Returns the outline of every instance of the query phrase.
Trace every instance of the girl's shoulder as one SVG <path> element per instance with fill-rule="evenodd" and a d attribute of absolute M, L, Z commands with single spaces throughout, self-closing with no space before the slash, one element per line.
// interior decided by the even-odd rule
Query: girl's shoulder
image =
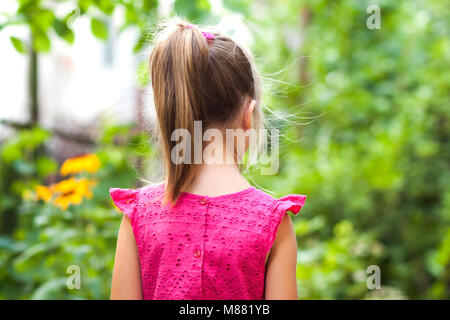
<path fill-rule="evenodd" d="M 257 189 L 252 195 L 256 200 L 252 202 L 255 204 L 254 208 L 264 217 L 262 217 L 266 222 L 266 229 L 264 229 L 268 234 L 268 248 L 271 248 L 274 242 L 279 227 L 286 213 L 290 212 L 295 215 L 297 215 L 305 204 L 306 195 L 295 194 L 291 194 L 278 198 L 276 198 L 266 192 Z"/>
<path fill-rule="evenodd" d="M 258 189 L 255 190 L 257 191 L 252 194 L 256 201 L 252 201 L 257 207 L 262 205 L 267 217 L 277 226 L 286 212 L 290 212 L 295 215 L 297 215 L 305 204 L 307 196 L 299 194 L 291 194 L 278 198 L 275 197 L 268 193 Z"/>
<path fill-rule="evenodd" d="M 254 193 L 249 195 L 255 199 L 254 204 L 262 204 L 270 209 L 269 212 L 275 212 L 284 213 L 288 211 L 292 212 L 294 214 L 298 214 L 305 203 L 307 196 L 298 194 L 291 194 L 278 198 L 276 198 L 270 194 L 262 190 L 256 189 Z"/>
<path fill-rule="evenodd" d="M 113 201 L 117 208 L 131 219 L 133 219 L 134 214 L 137 209 L 144 203 L 150 200 L 158 198 L 163 195 L 164 191 L 164 186 L 162 182 L 160 183 L 151 184 L 140 188 L 135 189 L 127 188 L 109 188 L 110 195 Z"/>

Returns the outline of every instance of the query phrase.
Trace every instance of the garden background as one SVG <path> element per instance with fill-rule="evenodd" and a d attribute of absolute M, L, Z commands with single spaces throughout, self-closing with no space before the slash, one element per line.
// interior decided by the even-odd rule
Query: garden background
<path fill-rule="evenodd" d="M 449 180 L 450 6 L 447 1 L 429 0 L 368 1 L 360 0 L 313 1 L 299 0 L 191 0 L 2 0 L 0 14 L 0 299 L 108 299 L 114 258 L 115 243 L 121 215 L 113 205 L 108 193 L 109 187 L 137 187 L 142 185 L 138 177 L 152 174 L 147 157 L 156 151 L 149 141 L 146 62 L 152 28 L 163 18 L 176 13 L 197 23 L 218 25 L 251 48 L 265 83 L 264 99 L 270 121 L 281 129 L 280 171 L 274 176 L 259 176 L 257 170 L 247 173 L 257 185 L 274 191 L 276 197 L 294 192 L 308 195 L 307 204 L 294 222 L 299 247 L 298 282 L 300 299 L 427 299 L 450 299 L 450 193 Z M 66 288 L 67 268 L 76 264 L 81 270 L 81 290 Z M 369 290 L 366 284 L 369 265 L 378 265 L 381 271 L 381 289 Z M 366 11 L 371 4 L 381 8 L 381 29 L 368 29 L 366 22 L 371 14 Z"/>

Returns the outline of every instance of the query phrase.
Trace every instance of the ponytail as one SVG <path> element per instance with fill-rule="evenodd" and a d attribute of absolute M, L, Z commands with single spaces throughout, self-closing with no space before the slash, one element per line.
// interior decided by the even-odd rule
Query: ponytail
<path fill-rule="evenodd" d="M 255 84 L 254 67 L 246 52 L 242 49 L 229 38 L 215 33 L 205 32 L 185 22 L 179 20 L 167 28 L 157 37 L 155 45 L 150 56 L 149 67 L 158 124 L 158 129 L 164 163 L 166 186 L 163 203 L 175 203 L 181 192 L 193 179 L 195 172 L 195 165 L 186 162 L 176 163 L 171 159 L 172 151 L 181 144 L 182 150 L 188 153 L 182 156 L 186 159 L 190 159 L 192 163 L 196 156 L 194 145 L 202 145 L 202 138 L 194 135 L 194 121 L 202 121 L 203 130 L 212 125 L 223 125 L 230 122 L 235 116 L 242 105 L 244 96 L 249 96 L 257 100 Z M 190 139 L 184 136 L 181 142 L 173 141 L 173 133 L 178 129 L 183 129 L 190 134 Z"/>

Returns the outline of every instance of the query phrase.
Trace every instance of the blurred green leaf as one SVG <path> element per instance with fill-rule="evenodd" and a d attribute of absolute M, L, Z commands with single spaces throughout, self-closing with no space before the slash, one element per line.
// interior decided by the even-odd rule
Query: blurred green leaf
<path fill-rule="evenodd" d="M 53 23 L 53 27 L 55 31 L 58 35 L 59 36 L 69 43 L 72 44 L 73 44 L 74 40 L 74 35 L 73 31 L 69 28 L 67 27 L 66 23 L 60 20 L 56 19 L 55 19 Z"/>
<path fill-rule="evenodd" d="M 43 33 L 47 33 L 45 32 L 49 29 L 53 22 L 55 18 L 54 13 L 50 10 L 42 8 L 32 12 L 31 15 L 32 22 L 33 22 L 35 27 L 41 31 Z"/>
<path fill-rule="evenodd" d="M 27 46 L 24 41 L 18 38 L 14 37 L 11 36 L 10 39 L 14 47 L 18 52 L 22 53 L 26 53 L 27 51 Z"/>
<path fill-rule="evenodd" d="M 207 0 L 176 0 L 174 4 L 174 9 L 176 13 L 182 16 L 186 17 L 192 21 L 197 21 L 201 19 L 209 12 L 211 8 L 211 3 Z"/>
<path fill-rule="evenodd" d="M 113 2 L 109 0 L 96 0 L 95 2 L 98 8 L 103 12 L 108 15 L 110 15 L 113 13 L 114 9 L 114 2 Z"/>
<path fill-rule="evenodd" d="M 12 144 L 6 144 L 1 147 L 1 154 L 2 160 L 6 163 L 12 163 L 14 160 L 22 158 L 23 154 L 22 151 L 18 145 L 14 144 L 10 143 Z"/>
<path fill-rule="evenodd" d="M 51 43 L 49 38 L 46 33 L 39 31 L 36 30 L 33 34 L 32 41 L 33 47 L 35 51 L 40 52 L 49 52 L 51 47 Z"/>
<path fill-rule="evenodd" d="M 43 156 L 36 159 L 36 166 L 37 172 L 39 176 L 44 177 L 48 175 L 56 173 L 58 170 L 58 163 L 54 160 L 53 159 L 48 157 Z"/>
<path fill-rule="evenodd" d="M 104 40 L 106 40 L 108 37 L 108 29 L 106 23 L 102 20 L 96 18 L 92 18 L 91 21 L 91 30 L 94 35 L 98 38 Z"/>

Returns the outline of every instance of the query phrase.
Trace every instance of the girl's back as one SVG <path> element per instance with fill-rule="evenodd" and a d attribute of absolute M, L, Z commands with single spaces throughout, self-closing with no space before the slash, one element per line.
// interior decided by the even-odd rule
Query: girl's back
<path fill-rule="evenodd" d="M 275 238 L 276 232 L 282 218 L 287 210 L 298 213 L 303 206 L 306 196 L 292 195 L 277 199 L 253 187 L 248 188 L 235 193 L 211 197 L 182 192 L 176 206 L 162 206 L 161 202 L 165 188 L 163 183 L 136 189 L 111 189 L 111 195 L 116 204 L 130 219 L 138 249 L 141 271 L 143 299 L 263 299 L 266 258 Z"/>

